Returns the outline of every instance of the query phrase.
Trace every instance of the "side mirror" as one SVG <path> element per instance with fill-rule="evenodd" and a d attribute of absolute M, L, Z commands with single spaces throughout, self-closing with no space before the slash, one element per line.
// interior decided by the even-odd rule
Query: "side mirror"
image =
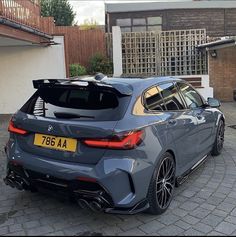
<path fill-rule="evenodd" d="M 208 105 L 213 108 L 219 108 L 221 105 L 220 101 L 218 99 L 212 98 L 209 97 L 207 101 Z"/>

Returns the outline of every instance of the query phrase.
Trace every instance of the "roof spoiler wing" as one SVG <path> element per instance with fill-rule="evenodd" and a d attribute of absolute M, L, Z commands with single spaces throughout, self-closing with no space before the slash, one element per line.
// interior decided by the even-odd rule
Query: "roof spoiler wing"
<path fill-rule="evenodd" d="M 111 89 L 123 96 L 128 96 L 132 95 L 133 91 L 131 86 L 123 84 L 113 83 L 109 83 L 102 81 L 98 81 L 94 79 L 90 80 L 74 79 L 40 79 L 38 80 L 33 80 L 33 85 L 35 89 L 37 89 L 45 87 L 52 87 L 56 85 L 65 85 L 80 86 L 103 87 L 105 88 L 106 87 Z M 74 83 L 72 82 L 81 82 L 81 85 Z M 87 83 L 85 86 L 84 83 Z"/>

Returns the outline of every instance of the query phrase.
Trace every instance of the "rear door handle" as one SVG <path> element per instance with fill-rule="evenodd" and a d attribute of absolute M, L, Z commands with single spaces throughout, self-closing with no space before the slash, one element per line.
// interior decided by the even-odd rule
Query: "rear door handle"
<path fill-rule="evenodd" d="M 167 122 L 171 125 L 174 125 L 178 122 L 174 119 L 172 119 Z"/>

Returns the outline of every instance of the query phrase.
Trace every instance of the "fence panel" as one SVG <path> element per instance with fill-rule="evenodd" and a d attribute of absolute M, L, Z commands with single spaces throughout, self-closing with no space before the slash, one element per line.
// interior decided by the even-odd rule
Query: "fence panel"
<path fill-rule="evenodd" d="M 166 31 L 148 32 L 140 32 L 122 33 L 122 54 L 123 76 L 149 76 L 153 75 L 160 76 L 195 75 L 207 74 L 207 58 L 206 54 L 199 52 L 196 48 L 197 45 L 205 43 L 207 41 L 205 29 L 195 29 L 191 30 Z M 106 42 L 108 50 L 108 56 L 112 58 L 112 53 L 111 34 L 107 34 L 106 38 Z"/>
<path fill-rule="evenodd" d="M 159 44 L 161 63 L 161 68 L 160 75 L 176 76 L 179 75 L 201 75 L 207 73 L 207 59 L 206 55 L 196 49 L 196 46 L 201 44 L 206 43 L 206 30 L 202 29 L 195 29 L 191 30 L 167 31 L 162 31 L 159 36 Z"/>
<path fill-rule="evenodd" d="M 93 30 L 80 30 L 79 27 L 75 26 L 68 27 L 61 27 L 57 26 L 55 29 L 55 34 L 64 34 L 67 41 L 68 47 L 68 56 L 69 64 L 78 63 L 82 64 L 80 65 L 88 66 L 89 59 L 95 54 L 99 52 L 100 53 L 106 56 L 106 52 L 105 35 L 104 31 L 99 29 Z"/>
<path fill-rule="evenodd" d="M 155 32 L 134 32 L 130 33 L 122 33 L 122 57 L 123 71 L 124 75 L 158 75 L 159 73 L 158 47 L 158 34 Z"/>

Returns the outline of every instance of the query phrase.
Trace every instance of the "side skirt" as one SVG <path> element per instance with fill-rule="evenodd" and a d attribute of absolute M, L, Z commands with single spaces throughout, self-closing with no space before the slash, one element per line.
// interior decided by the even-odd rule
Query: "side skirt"
<path fill-rule="evenodd" d="M 207 159 L 209 155 L 208 154 L 206 155 L 196 163 L 187 171 L 182 175 L 176 178 L 176 187 L 180 186 L 181 185 L 188 179 L 189 175 L 190 175 L 196 170 L 204 164 L 204 163 Z"/>

